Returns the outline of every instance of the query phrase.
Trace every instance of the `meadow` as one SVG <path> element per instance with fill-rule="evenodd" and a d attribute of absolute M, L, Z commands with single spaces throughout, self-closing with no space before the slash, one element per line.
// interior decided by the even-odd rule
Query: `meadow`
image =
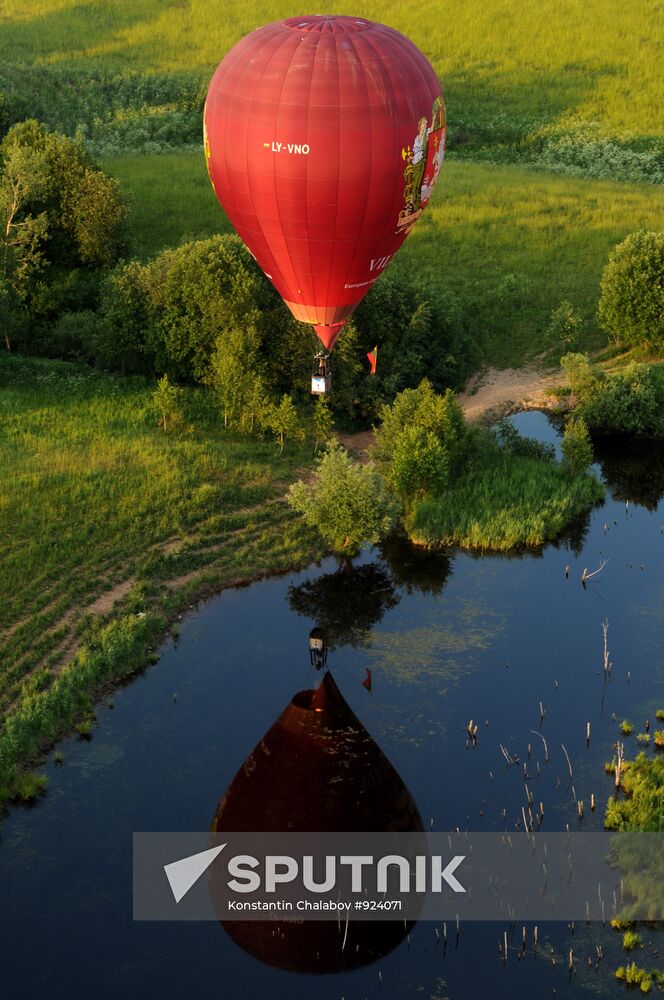
<path fill-rule="evenodd" d="M 70 713 L 48 709 L 68 680 L 67 665 L 76 655 L 79 668 L 88 658 L 113 652 L 119 634 L 136 646 L 130 658 L 114 653 L 104 675 L 105 684 L 146 662 L 149 642 L 155 642 L 170 619 L 200 593 L 309 561 L 320 549 L 282 499 L 288 484 L 311 458 L 311 449 L 279 451 L 273 443 L 240 440 L 225 431 L 209 392 L 185 389 L 183 428 L 175 435 L 161 431 L 151 402 L 153 386 L 143 380 L 111 377 L 81 366 L 1 354 L 0 359 L 0 480 L 3 484 L 0 577 L 1 625 L 0 714 L 29 718 L 31 739 L 27 750 L 34 752 L 65 724 L 79 717 L 99 679 L 97 668 L 90 675 Z M 16 756 L 6 731 L 0 742 L 0 786 L 7 786 Z M 29 756 L 24 747 L 17 759 Z"/>
<path fill-rule="evenodd" d="M 545 122 L 570 114 L 612 126 L 617 133 L 631 132 L 642 136 L 662 134 L 659 9 L 655 3 L 622 4 L 617 0 L 502 0 L 489 4 L 476 0 L 424 0 L 416 5 L 385 0 L 357 0 L 350 12 L 389 24 L 409 35 L 428 56 L 442 80 L 453 118 L 490 123 L 502 115 L 513 121 Z M 0 60 L 4 65 L 24 63 L 70 71 L 102 69 L 120 75 L 131 72 L 209 75 L 230 46 L 256 26 L 300 12 L 289 0 L 250 0 L 244 3 L 210 4 L 197 0 L 36 0 L 4 0 L 0 36 Z M 348 5 L 330 2 L 327 13 L 349 13 Z"/>
<path fill-rule="evenodd" d="M 546 333 L 550 315 L 563 299 L 569 299 L 585 319 L 586 329 L 580 348 L 594 349 L 603 343 L 604 335 L 598 330 L 595 317 L 601 271 L 613 246 L 636 228 L 651 228 L 656 220 L 664 217 L 664 189 L 658 187 L 558 176 L 522 167 L 450 160 L 446 162 L 432 203 L 391 267 L 417 270 L 427 283 L 442 283 L 460 296 L 478 318 L 478 333 L 486 362 L 500 366 L 519 364 L 554 347 L 560 354 L 560 345 L 548 344 Z M 129 155 L 103 159 L 105 169 L 119 179 L 131 206 L 130 231 L 133 253 L 146 260 L 165 247 L 231 230 L 208 181 L 202 156 L 194 151 L 158 155 Z"/>

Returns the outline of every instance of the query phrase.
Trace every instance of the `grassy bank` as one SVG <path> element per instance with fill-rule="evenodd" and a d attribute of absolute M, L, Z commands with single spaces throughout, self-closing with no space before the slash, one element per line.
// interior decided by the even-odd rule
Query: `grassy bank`
<path fill-rule="evenodd" d="M 518 455 L 496 453 L 474 466 L 451 488 L 438 496 L 423 500 L 413 510 L 407 526 L 411 540 L 422 545 L 453 545 L 480 550 L 504 551 L 521 547 L 537 547 L 557 538 L 576 517 L 585 512 L 605 495 L 603 486 L 591 476 L 579 476 L 571 481 L 561 464 Z"/>
<path fill-rule="evenodd" d="M 158 426 L 151 404 L 152 386 L 140 379 L 113 378 L 75 365 L 0 355 L 0 501 L 2 508 L 0 579 L 0 714 L 5 717 L 0 736 L 0 789 L 10 786 L 17 766 L 91 710 L 91 699 L 100 689 L 142 666 L 166 623 L 198 593 L 309 561 L 319 549 L 282 500 L 286 485 L 311 457 L 310 450 L 279 452 L 273 443 L 235 439 L 223 430 L 211 394 L 191 389 L 184 394 L 185 426 L 181 433 L 166 436 Z"/>
<path fill-rule="evenodd" d="M 595 324 L 600 275 L 611 249 L 633 229 L 652 227 L 655 216 L 664 214 L 664 189 L 619 183 L 560 177 L 522 168 L 448 161 L 431 205 L 391 266 L 419 273 L 427 283 L 446 286 L 466 299 L 488 362 L 500 366 L 518 364 L 548 347 L 545 334 L 551 311 L 566 297 L 579 309 L 588 326 L 578 349 L 593 349 L 604 341 Z M 133 251 L 145 260 L 164 247 L 230 229 L 209 185 L 202 155 L 193 152 L 158 155 L 131 155 L 105 159 L 104 166 L 119 179 L 132 204 L 130 222 Z"/>

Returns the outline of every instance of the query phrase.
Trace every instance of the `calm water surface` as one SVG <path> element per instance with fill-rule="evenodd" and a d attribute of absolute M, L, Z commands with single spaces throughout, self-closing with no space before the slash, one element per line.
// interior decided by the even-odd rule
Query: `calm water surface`
<path fill-rule="evenodd" d="M 540 929 L 541 952 L 519 961 L 520 926 L 506 967 L 497 956 L 503 925 L 467 925 L 443 955 L 432 924 L 419 924 L 402 945 L 373 965 L 345 974 L 314 976 L 276 970 L 240 950 L 217 924 L 139 924 L 131 918 L 131 851 L 133 830 L 206 830 L 228 785 L 254 746 L 297 692 L 317 682 L 307 654 L 307 635 L 313 623 L 326 624 L 334 644 L 328 663 L 345 698 L 404 779 L 427 826 L 484 830 L 513 829 L 524 799 L 522 773 L 506 767 L 498 744 L 523 758 L 532 743 L 531 789 L 545 805 L 545 830 L 577 822 L 562 742 L 573 760 L 575 792 L 588 803 L 593 791 L 600 805 L 583 826 L 598 829 L 611 784 L 601 769 L 619 735 L 618 721 L 628 716 L 638 732 L 664 703 L 661 639 L 664 627 L 664 455 L 651 447 L 605 447 L 599 457 L 609 484 L 606 503 L 573 529 L 568 539 L 536 555 L 479 558 L 456 552 L 423 557 L 396 543 L 363 554 L 356 573 L 334 576 L 334 560 L 295 574 L 227 592 L 190 612 L 177 641 L 164 644 L 159 662 L 99 709 L 93 742 L 63 741 L 64 765 L 47 764 L 49 795 L 34 808 L 13 811 L 0 827 L 0 996 L 10 998 L 206 998 L 362 998 L 366 997 L 497 998 L 625 996 L 610 972 L 621 959 L 618 937 L 607 929 L 551 925 Z M 514 418 L 521 431 L 555 442 L 556 433 L 543 415 L 530 413 Z M 608 618 L 612 682 L 603 684 L 601 623 Z M 545 765 L 538 735 L 541 700 L 551 760 Z M 584 566 L 593 571 L 606 558 L 609 564 L 584 590 L 580 581 Z M 478 746 L 468 749 L 465 728 L 471 718 L 480 724 Z M 584 966 L 600 942 L 607 956 L 597 972 Z M 575 975 L 569 978 L 565 957 L 571 945 L 577 958 Z M 657 965 L 650 938 L 639 964 Z M 373 678 L 370 692 L 362 685 L 368 668 Z M 591 748 L 585 744 L 586 721 L 591 721 Z"/>

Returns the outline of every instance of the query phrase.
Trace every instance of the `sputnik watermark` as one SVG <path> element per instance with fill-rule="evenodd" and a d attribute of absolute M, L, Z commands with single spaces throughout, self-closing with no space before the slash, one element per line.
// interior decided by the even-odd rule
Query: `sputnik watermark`
<path fill-rule="evenodd" d="M 527 834 L 409 833 L 229 833 L 134 834 L 134 917 L 149 920 L 266 920 L 290 913 L 297 919 L 334 920 L 341 914 L 357 920 L 423 919 L 514 920 L 610 920 L 630 909 L 630 919 L 664 919 L 664 891 L 657 873 L 664 846 L 662 834 L 553 833 Z M 648 886 L 647 899 L 633 893 L 634 887 Z"/>

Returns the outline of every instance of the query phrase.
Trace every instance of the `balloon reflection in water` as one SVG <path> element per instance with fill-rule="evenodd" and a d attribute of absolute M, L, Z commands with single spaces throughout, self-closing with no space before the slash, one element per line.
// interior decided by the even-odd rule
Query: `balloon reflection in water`
<path fill-rule="evenodd" d="M 214 833 L 289 831 L 423 832 L 422 821 L 414 799 L 391 764 L 346 702 L 329 672 L 325 673 L 318 689 L 299 692 L 242 765 L 218 807 L 211 828 Z M 301 973 L 327 973 L 352 969 L 370 963 L 392 950 L 405 938 L 410 928 L 403 920 L 349 922 L 347 930 L 344 921 L 308 921 L 301 923 L 270 921 L 222 921 L 222 925 L 234 941 L 249 954 L 270 965 Z"/>

